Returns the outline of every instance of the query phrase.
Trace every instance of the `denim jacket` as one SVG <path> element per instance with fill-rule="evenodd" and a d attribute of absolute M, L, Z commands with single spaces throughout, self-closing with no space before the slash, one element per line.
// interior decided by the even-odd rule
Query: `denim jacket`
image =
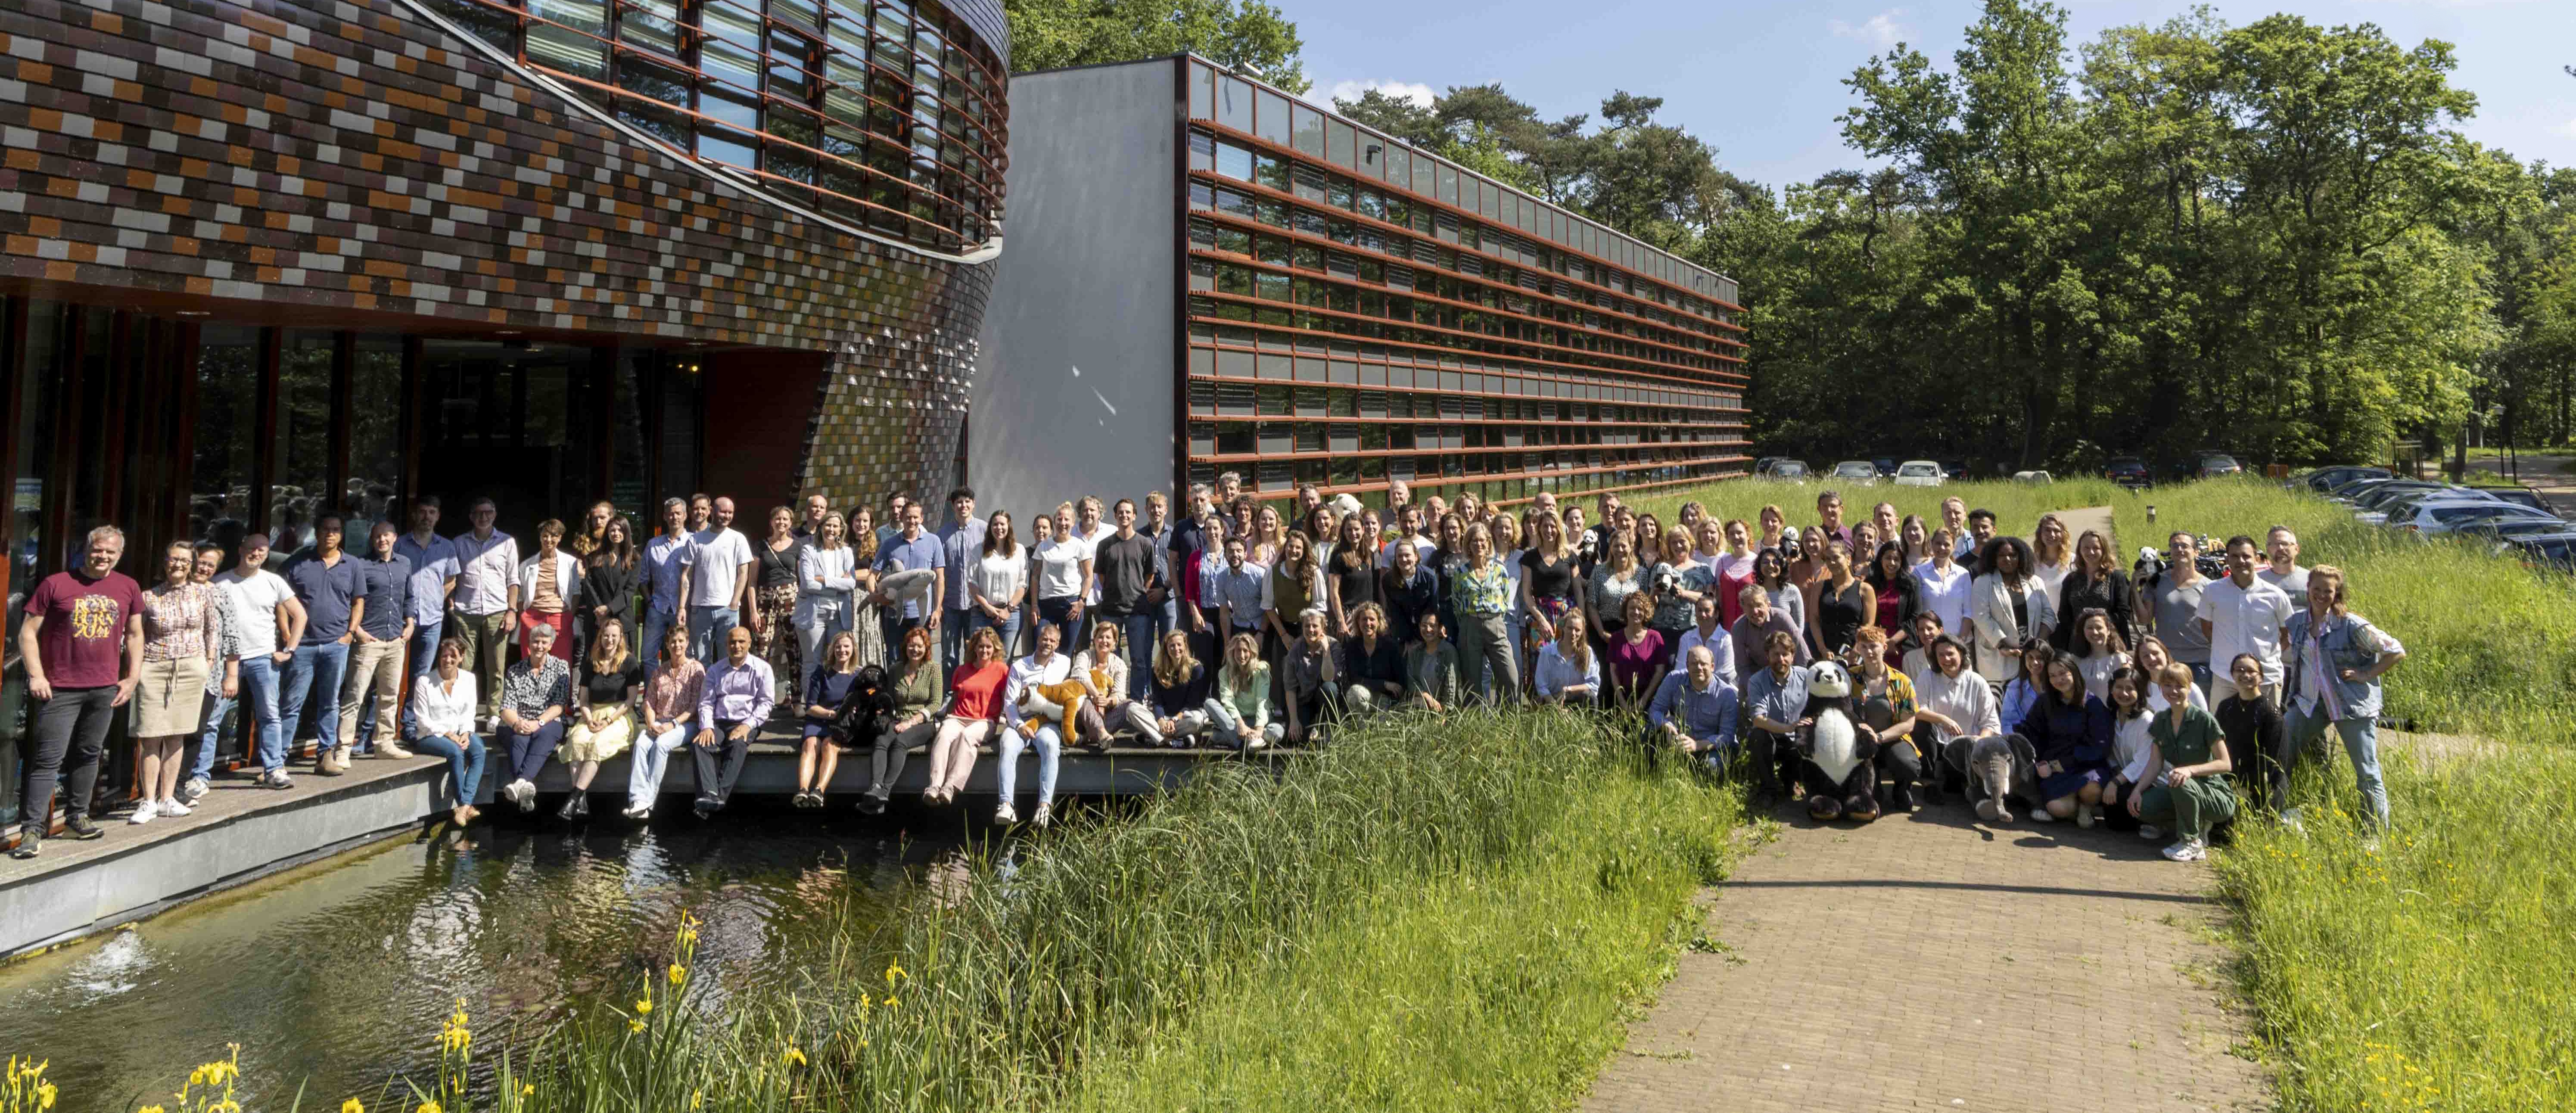
<path fill-rule="evenodd" d="M 2399 653 L 2403 647 L 2356 613 L 2328 617 L 2319 635 L 2327 659 L 2325 673 L 2330 683 L 2336 684 L 2345 718 L 2369 718 L 2377 716 L 2382 707 L 2382 688 L 2376 679 L 2345 680 L 2340 677 L 2343 669 L 2368 670 L 2376 664 L 2384 646 L 2396 646 Z M 2285 666 L 2283 706 L 2296 708 L 2304 699 L 2317 698 L 2322 715 L 2322 693 L 2305 693 L 2312 612 L 2305 609 L 2294 612 L 2285 625 Z"/>

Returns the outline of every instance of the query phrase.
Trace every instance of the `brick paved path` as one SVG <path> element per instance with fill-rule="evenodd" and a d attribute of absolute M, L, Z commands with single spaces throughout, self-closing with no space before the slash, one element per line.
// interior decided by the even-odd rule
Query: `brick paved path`
<path fill-rule="evenodd" d="M 2099 1112 L 2265 1109 L 2269 1090 L 2258 1067 L 2228 1052 L 2245 1034 L 2243 1018 L 2221 1009 L 2224 950 L 2209 937 L 2219 911 L 2200 896 L 2210 880 L 2205 867 L 2172 865 L 2136 836 L 2058 824 L 1981 828 L 1963 807 L 1947 803 L 1859 828 L 1816 828 L 1800 816 L 1714 893 L 1709 930 L 1721 953 L 1688 953 L 1648 1017 L 1630 1027 L 1627 1049 L 1608 1064 L 1582 1108 L 1593 1113 L 1936 1109 L 2015 1111 L 2078 1109 Z"/>

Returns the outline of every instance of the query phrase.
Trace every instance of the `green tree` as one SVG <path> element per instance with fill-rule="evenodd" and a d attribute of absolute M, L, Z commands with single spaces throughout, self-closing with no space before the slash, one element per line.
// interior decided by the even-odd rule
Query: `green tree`
<path fill-rule="evenodd" d="M 1013 66 L 1023 72 L 1080 65 L 1126 61 L 1193 51 L 1225 65 L 1256 73 L 1269 83 L 1292 92 L 1304 92 L 1310 84 L 1301 67 L 1302 41 L 1295 25 L 1275 7 L 1260 0 L 1004 0 L 1012 37 Z"/>

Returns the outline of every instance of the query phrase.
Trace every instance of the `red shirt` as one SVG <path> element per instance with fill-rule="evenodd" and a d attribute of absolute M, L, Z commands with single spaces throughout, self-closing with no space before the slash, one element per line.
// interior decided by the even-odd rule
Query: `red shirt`
<path fill-rule="evenodd" d="M 131 577 L 113 571 L 94 581 L 73 572 L 61 572 L 45 578 L 24 605 L 25 614 L 42 617 L 39 651 L 46 679 L 55 688 L 93 688 L 119 683 L 128 620 L 140 612 L 141 588 Z"/>
<path fill-rule="evenodd" d="M 971 663 L 961 664 L 951 677 L 950 690 L 956 697 L 951 709 L 952 716 L 965 721 L 990 720 L 998 717 L 1003 693 L 1009 674 L 1008 668 L 997 662 L 979 668 Z"/>

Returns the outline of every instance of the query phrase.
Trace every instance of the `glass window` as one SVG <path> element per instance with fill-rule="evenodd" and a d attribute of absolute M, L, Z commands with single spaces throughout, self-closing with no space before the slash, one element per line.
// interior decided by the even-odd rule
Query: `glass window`
<path fill-rule="evenodd" d="M 646 455 L 646 431 L 640 394 L 651 380 L 650 370 L 658 354 L 648 350 L 621 352 L 614 369 L 611 427 L 614 478 L 609 495 L 614 506 L 636 526 L 636 531 L 649 535 L 658 516 L 656 509 L 648 505 L 650 475 Z"/>
<path fill-rule="evenodd" d="M 527 30 L 526 52 L 529 63 L 594 79 L 605 76 L 604 53 L 601 38 L 607 30 L 605 11 L 601 0 L 527 0 L 527 10 L 532 17 Z"/>
<path fill-rule="evenodd" d="M 1358 171 L 1362 177 L 1373 181 L 1385 179 L 1388 175 L 1387 167 L 1389 142 L 1383 137 L 1362 130 L 1358 135 Z"/>
<path fill-rule="evenodd" d="M 1302 104 L 1296 104 L 1291 107 L 1292 133 L 1296 149 L 1317 159 L 1325 158 L 1325 138 L 1324 119 L 1321 113 Z"/>
<path fill-rule="evenodd" d="M 1252 133 L 1252 112 L 1253 88 L 1248 82 L 1229 76 L 1219 77 L 1217 85 L 1218 108 L 1217 120 L 1221 125 L 1245 133 Z"/>
<path fill-rule="evenodd" d="M 1456 168 L 1445 163 L 1438 163 L 1436 167 L 1436 189 L 1434 195 L 1437 200 L 1452 205 L 1457 204 L 1459 177 Z"/>
<path fill-rule="evenodd" d="M 1202 64 L 1193 61 L 1189 67 L 1187 82 L 1191 118 L 1204 120 L 1212 118 L 1213 94 L 1213 70 Z"/>
<path fill-rule="evenodd" d="M 1354 149 L 1357 130 L 1351 125 L 1338 119 L 1328 119 L 1326 123 L 1327 131 L 1327 160 L 1346 169 L 1354 169 L 1356 165 Z"/>
<path fill-rule="evenodd" d="M 231 521 L 238 532 L 248 532 L 254 519 L 250 493 L 257 453 L 253 433 L 257 426 L 258 362 L 258 329 L 214 325 L 201 331 L 197 388 L 198 406 L 191 471 L 190 537 L 208 538 L 217 522 Z"/>
<path fill-rule="evenodd" d="M 1263 139 L 1284 146 L 1290 143 L 1290 115 L 1286 98 L 1267 89 L 1256 89 L 1256 135 Z"/>
<path fill-rule="evenodd" d="M 347 396 L 355 402 L 349 413 L 349 475 L 339 504 L 347 520 L 347 547 L 364 552 L 367 542 L 366 530 L 376 520 L 389 518 L 401 524 L 399 500 L 402 489 L 403 434 L 406 396 L 403 377 L 403 340 L 394 334 L 363 334 L 358 336 Z"/>
<path fill-rule="evenodd" d="M 1398 188 L 1412 188 L 1412 154 L 1404 147 L 1389 143 L 1386 152 L 1386 181 Z"/>
<path fill-rule="evenodd" d="M 1215 154 L 1217 147 L 1214 137 L 1205 132 L 1193 130 L 1189 136 L 1190 156 L 1189 168 L 1193 170 L 1210 171 L 1215 169 Z"/>
<path fill-rule="evenodd" d="M 1215 170 L 1221 175 L 1243 181 L 1251 181 L 1253 177 L 1253 162 L 1251 149 L 1238 144 L 1221 142 L 1216 145 L 1215 160 Z"/>
<path fill-rule="evenodd" d="M 1500 215 L 1501 194 L 1498 186 L 1492 182 L 1479 180 L 1479 198 L 1478 211 L 1488 217 L 1496 217 Z"/>
<path fill-rule="evenodd" d="M 287 555 L 311 541 L 314 516 L 334 502 L 329 492 L 334 334 L 316 330 L 293 330 L 286 336 L 278 384 L 274 469 L 267 493 L 267 531 L 272 539 L 271 565 L 282 565 Z"/>

